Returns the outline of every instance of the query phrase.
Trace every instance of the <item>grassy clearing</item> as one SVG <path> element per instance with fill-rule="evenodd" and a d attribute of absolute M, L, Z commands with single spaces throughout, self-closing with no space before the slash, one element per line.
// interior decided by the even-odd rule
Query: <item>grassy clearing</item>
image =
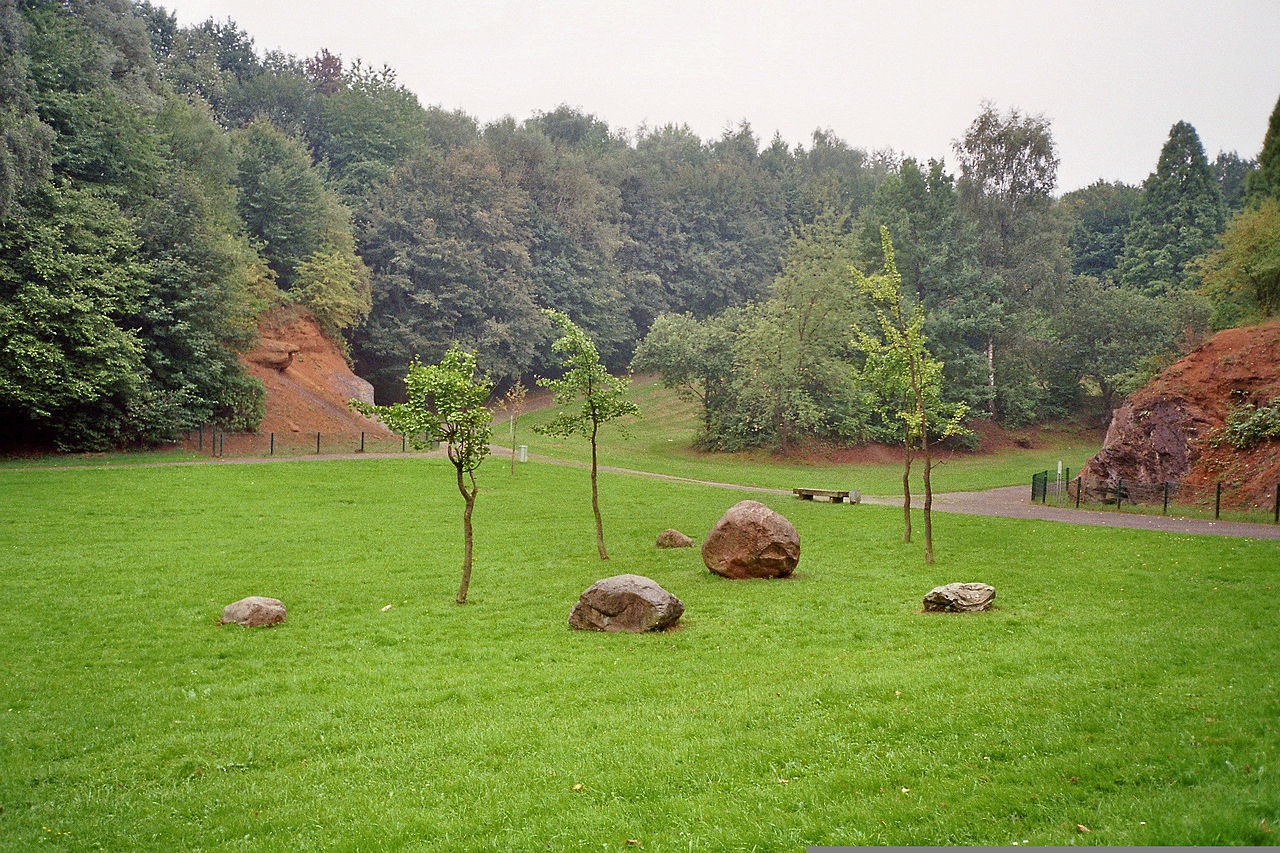
<path fill-rule="evenodd" d="M 858 489 L 869 494 L 890 494 L 901 491 L 901 464 L 809 464 L 780 461 L 765 449 L 731 454 L 706 454 L 691 448 L 698 429 L 696 408 L 650 380 L 633 385 L 633 395 L 644 416 L 608 425 L 601 430 L 600 459 L 603 464 L 720 482 L 788 489 L 796 487 Z M 1062 462 L 1074 471 L 1098 450 L 1096 439 L 1072 430 L 1045 431 L 1041 446 L 1031 449 L 1013 449 L 997 453 L 963 454 L 939 464 L 933 476 L 935 491 L 977 490 L 1030 483 L 1032 475 Z M 533 427 L 550 419 L 555 410 L 545 409 L 521 416 L 517 443 L 529 445 L 531 453 L 581 461 L 589 460 L 589 446 L 580 439 L 560 439 L 534 434 Z M 495 423 L 495 441 L 509 442 L 506 422 Z M 918 465 L 914 488 L 919 489 Z"/>
<path fill-rule="evenodd" d="M 1275 543 L 936 515 L 939 564 L 923 567 L 918 546 L 900 546 L 897 510 L 766 499 L 795 522 L 804 546 L 797 578 L 779 582 L 728 582 L 708 574 L 694 549 L 658 552 L 652 540 L 667 525 L 699 538 L 740 493 L 602 474 L 602 501 L 612 561 L 596 560 L 585 473 L 530 463 L 514 479 L 493 463 L 482 471 L 472 603 L 456 607 L 461 504 L 443 460 L 399 460 L 0 473 L 0 843 L 0 849 L 223 850 L 624 850 L 630 838 L 649 850 L 797 850 L 811 844 L 1269 844 L 1280 821 L 1280 655 Z M 682 629 L 666 635 L 623 636 L 569 632 L 565 619 L 576 596 L 599 576 L 644 573 L 680 596 L 688 608 Z M 995 584 L 1000 611 L 972 616 L 921 615 L 918 601 L 931 586 L 955 579 Z M 286 625 L 263 631 L 216 625 L 221 605 L 247 594 L 278 595 L 291 609 Z"/>

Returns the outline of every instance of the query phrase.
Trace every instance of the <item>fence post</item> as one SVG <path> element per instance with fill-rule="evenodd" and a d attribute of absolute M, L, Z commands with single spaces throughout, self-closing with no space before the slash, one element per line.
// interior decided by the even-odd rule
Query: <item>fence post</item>
<path fill-rule="evenodd" d="M 1167 480 L 1163 484 L 1163 514 L 1167 515 L 1169 495 L 1169 484 Z"/>
<path fill-rule="evenodd" d="M 360 452 L 365 452 L 365 435 L 364 431 L 361 431 L 360 436 Z"/>
<path fill-rule="evenodd" d="M 1221 480 L 1216 484 L 1215 505 L 1215 520 L 1220 518 L 1220 511 L 1222 487 Z"/>
<path fill-rule="evenodd" d="M 316 439 L 316 453 L 319 454 L 320 452 L 321 435 L 320 432 L 317 432 Z"/>
<path fill-rule="evenodd" d="M 270 432 L 270 444 L 269 455 L 274 455 L 274 432 Z"/>
<path fill-rule="evenodd" d="M 1077 488 L 1076 501 L 1076 508 L 1079 509 L 1081 500 L 1082 482 L 1082 476 L 1078 476 L 1076 483 Z"/>
<path fill-rule="evenodd" d="M 402 453 L 406 451 L 406 438 L 403 434 L 402 437 Z"/>
<path fill-rule="evenodd" d="M 203 426 L 198 424 L 198 437 L 199 445 L 198 447 L 199 451 L 203 452 Z"/>
<path fill-rule="evenodd" d="M 221 459 L 225 454 L 225 431 L 219 432 L 219 450 L 218 455 Z"/>
<path fill-rule="evenodd" d="M 1275 490 L 1275 497 L 1274 510 L 1273 523 L 1280 524 L 1280 483 L 1278 483 Z"/>
<path fill-rule="evenodd" d="M 1123 487 L 1123 478 L 1117 478 L 1117 511 L 1119 511 L 1122 503 Z"/>

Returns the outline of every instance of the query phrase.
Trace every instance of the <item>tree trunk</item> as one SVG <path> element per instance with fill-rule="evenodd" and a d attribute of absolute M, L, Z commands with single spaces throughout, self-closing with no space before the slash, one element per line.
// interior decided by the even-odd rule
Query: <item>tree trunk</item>
<path fill-rule="evenodd" d="M 990 335 L 988 338 L 987 355 L 989 390 L 989 397 L 988 406 L 989 414 L 994 418 L 996 411 L 996 386 L 994 366 L 994 348 L 993 339 Z"/>
<path fill-rule="evenodd" d="M 516 437 L 516 422 L 515 415 L 511 413 L 510 418 L 511 461 L 510 463 L 511 469 L 511 475 L 514 475 L 517 454 Z"/>
<path fill-rule="evenodd" d="M 912 453 L 909 438 L 909 427 L 904 425 L 904 459 L 903 488 L 904 502 L 903 506 L 904 518 L 904 530 L 903 543 L 908 545 L 911 541 L 911 497 L 909 478 L 912 462 Z"/>
<path fill-rule="evenodd" d="M 592 503 L 595 520 L 597 544 L 600 559 L 605 560 L 609 559 L 604 542 L 601 516 L 598 501 L 597 476 L 597 449 L 596 442 L 597 426 L 593 424 L 591 436 L 591 473 Z"/>
<path fill-rule="evenodd" d="M 926 564 L 934 564 L 934 559 L 932 538 L 931 517 L 932 493 L 931 484 L 931 456 L 928 438 L 926 430 L 922 438 L 922 450 L 924 495 L 923 512 L 924 534 L 924 556 Z"/>
<path fill-rule="evenodd" d="M 457 604 L 465 604 L 472 570 L 472 515 L 477 490 L 474 486 L 469 492 L 464 483 L 462 466 L 457 465 L 457 482 L 458 488 L 464 499 L 465 505 L 463 520 L 463 529 L 464 549 L 462 578 L 456 600 Z"/>

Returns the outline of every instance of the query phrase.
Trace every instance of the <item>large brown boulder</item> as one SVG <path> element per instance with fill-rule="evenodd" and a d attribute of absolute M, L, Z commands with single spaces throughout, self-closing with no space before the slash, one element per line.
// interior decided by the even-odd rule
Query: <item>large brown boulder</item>
<path fill-rule="evenodd" d="M 983 583 L 952 583 L 932 589 L 923 600 L 924 610 L 934 612 L 959 612 L 982 611 L 990 609 L 995 596 L 995 588 Z"/>
<path fill-rule="evenodd" d="M 668 528 L 658 535 L 656 542 L 656 547 L 661 548 L 679 548 L 690 547 L 695 543 L 692 539 L 678 530 Z"/>
<path fill-rule="evenodd" d="M 745 500 L 729 508 L 712 529 L 702 546 L 701 553 L 705 564 L 712 572 L 731 579 L 787 577 L 795 570 L 800 554 L 800 541 L 796 529 L 784 516 L 757 501 Z"/>
<path fill-rule="evenodd" d="M 631 574 L 622 574 L 597 581 L 583 593 L 569 615 L 569 627 L 581 630 L 621 631 L 634 633 L 663 630 L 676 624 L 684 611 L 684 606 L 678 598 L 647 577 Z"/>
<path fill-rule="evenodd" d="M 282 623 L 286 617 L 286 606 L 278 599 L 260 596 L 251 596 L 229 604 L 224 608 L 221 619 L 221 624 L 235 623 L 248 627 L 263 627 Z"/>

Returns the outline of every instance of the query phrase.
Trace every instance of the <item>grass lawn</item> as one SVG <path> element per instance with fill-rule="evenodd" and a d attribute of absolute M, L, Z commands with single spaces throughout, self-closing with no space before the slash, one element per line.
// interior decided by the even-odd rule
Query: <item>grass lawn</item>
<path fill-rule="evenodd" d="M 632 395 L 643 413 L 639 419 L 625 419 L 603 426 L 599 438 L 601 464 L 720 482 L 788 489 L 799 487 L 860 490 L 868 494 L 901 494 L 901 463 L 855 465 L 826 463 L 781 462 L 765 449 L 734 453 L 703 453 L 691 448 L 699 428 L 697 408 L 651 380 L 634 383 Z M 933 474 L 935 492 L 975 490 L 1015 485 L 1030 485 L 1032 474 L 1056 467 L 1058 460 L 1075 472 L 1099 449 L 1097 438 L 1076 429 L 1043 431 L 1041 446 L 1027 449 L 1018 448 L 994 453 L 961 454 L 938 465 Z M 589 446 L 583 438 L 562 439 L 535 434 L 534 427 L 551 419 L 556 410 L 550 408 L 523 414 L 518 423 L 517 443 L 528 445 L 531 453 L 589 462 Z M 508 421 L 504 418 L 494 422 L 494 441 L 509 445 Z M 913 474 L 913 490 L 921 491 L 918 463 Z"/>
<path fill-rule="evenodd" d="M 586 472 L 531 462 L 511 478 L 499 459 L 485 466 L 476 511 L 476 569 L 468 606 L 452 604 L 459 573 L 461 502 L 443 460 L 400 460 L 0 472 L 0 850 L 793 850 L 835 844 L 1275 844 L 1280 820 L 1280 550 L 1276 543 L 947 515 L 935 516 L 939 564 L 925 568 L 918 545 L 902 546 L 897 509 L 765 499 L 795 522 L 803 542 L 798 576 L 788 581 L 725 581 L 706 572 L 695 549 L 658 552 L 653 538 L 669 525 L 700 539 L 725 508 L 744 496 L 727 490 L 601 475 L 609 563 L 595 558 Z M 570 632 L 565 621 L 578 594 L 597 578 L 625 571 L 651 576 L 687 606 L 679 631 L 641 636 Z M 968 615 L 922 615 L 919 600 L 934 584 L 976 579 L 996 586 L 999 611 Z M 253 630 L 216 624 L 222 605 L 251 593 L 277 596 L 290 607 L 284 626 Z"/>

